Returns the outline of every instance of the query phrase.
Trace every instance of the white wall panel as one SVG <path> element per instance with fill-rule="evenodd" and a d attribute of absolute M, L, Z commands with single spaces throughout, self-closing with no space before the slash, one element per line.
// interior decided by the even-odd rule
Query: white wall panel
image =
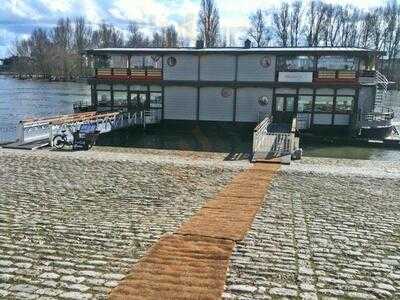
<path fill-rule="evenodd" d="M 245 55 L 240 55 L 238 58 L 238 81 L 275 81 L 275 63 L 276 59 L 275 56 L 270 55 L 256 54 L 247 54 Z M 267 61 L 271 64 L 269 66 L 264 63 L 263 64 L 263 60 Z"/>
<path fill-rule="evenodd" d="M 203 121 L 233 121 L 233 89 L 227 88 L 227 91 L 231 91 L 229 97 L 223 97 L 222 94 L 223 87 L 208 87 L 200 89 L 199 119 Z"/>
<path fill-rule="evenodd" d="M 350 115 L 344 114 L 335 114 L 334 119 L 334 125 L 349 125 L 350 123 Z"/>
<path fill-rule="evenodd" d="M 272 89 L 264 88 L 237 88 L 236 114 L 236 121 L 241 122 L 258 122 L 260 117 L 262 120 L 264 116 L 271 113 L 272 105 L 273 93 Z M 262 105 L 259 103 L 259 99 L 265 96 L 269 99 L 266 105 Z"/>
<path fill-rule="evenodd" d="M 314 114 L 313 124 L 318 125 L 331 125 L 332 123 L 332 114 Z"/>
<path fill-rule="evenodd" d="M 197 80 L 198 74 L 198 56 L 191 54 L 176 54 L 168 55 L 164 56 L 163 67 L 164 76 L 164 80 L 184 80 L 193 81 Z M 176 66 L 169 66 L 167 62 L 169 57 L 176 57 Z"/>
<path fill-rule="evenodd" d="M 202 55 L 200 61 L 201 61 L 200 72 L 200 76 L 201 80 L 208 81 L 233 81 L 235 77 L 235 67 L 236 63 L 235 56 L 226 54 L 210 54 L 206 55 Z"/>
<path fill-rule="evenodd" d="M 177 120 L 196 120 L 197 100 L 197 89 L 193 87 L 182 87 L 173 86 L 169 87 L 165 87 L 164 94 L 164 119 Z"/>

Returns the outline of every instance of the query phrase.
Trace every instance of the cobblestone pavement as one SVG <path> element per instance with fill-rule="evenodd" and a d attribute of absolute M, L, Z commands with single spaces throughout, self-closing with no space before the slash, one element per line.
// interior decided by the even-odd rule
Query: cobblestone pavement
<path fill-rule="evenodd" d="M 68 153 L 51 153 L 47 151 L 28 152 L 0 150 L 0 298 L 5 299 L 75 299 L 104 298 L 152 243 L 165 233 L 173 231 L 200 208 L 206 198 L 211 196 L 225 184 L 240 169 L 247 165 L 242 163 L 233 168 L 209 159 L 204 164 L 198 154 L 198 161 L 177 156 L 169 157 L 165 151 L 162 155 L 138 156 L 133 153 L 122 154 L 97 151 Z"/>
<path fill-rule="evenodd" d="M 373 166 L 370 162 L 353 162 L 352 166 L 362 167 L 358 173 L 353 168 L 351 173 L 346 172 L 346 162 L 320 159 L 307 159 L 285 168 L 273 181 L 270 192 L 262 210 L 257 216 L 249 233 L 243 242 L 238 243 L 230 264 L 224 298 L 245 299 L 293 298 L 314 299 L 377 299 L 381 298 L 400 299 L 400 186 L 399 182 L 400 168 L 399 164 L 377 163 Z"/>

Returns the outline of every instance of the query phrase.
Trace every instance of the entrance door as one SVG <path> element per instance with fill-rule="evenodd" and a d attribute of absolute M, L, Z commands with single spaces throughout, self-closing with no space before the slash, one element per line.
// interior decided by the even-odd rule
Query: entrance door
<path fill-rule="evenodd" d="M 130 110 L 133 111 L 141 111 L 145 110 L 145 111 L 150 109 L 150 105 L 147 92 L 131 92 L 130 97 Z"/>
<path fill-rule="evenodd" d="M 274 110 L 274 120 L 273 118 L 274 123 L 291 123 L 296 112 L 296 97 L 293 95 L 279 95 L 275 97 Z"/>

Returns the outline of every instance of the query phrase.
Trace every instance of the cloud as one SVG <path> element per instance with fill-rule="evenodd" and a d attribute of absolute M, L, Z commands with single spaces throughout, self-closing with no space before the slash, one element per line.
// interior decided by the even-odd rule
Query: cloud
<path fill-rule="evenodd" d="M 5 1 L 2 6 L 1 10 L 5 12 L 6 14 L 10 14 L 18 17 L 23 18 L 34 20 L 38 20 L 42 17 L 40 13 L 32 6 L 28 4 L 29 2 L 21 0 L 5 0 Z"/>
<path fill-rule="evenodd" d="M 72 7 L 71 4 L 75 1 L 61 0 L 40 0 L 40 1 L 46 8 L 52 12 L 56 12 L 65 13 L 70 11 Z"/>
<path fill-rule="evenodd" d="M 49 28 L 55 24 L 60 17 L 71 17 L 83 16 L 95 27 L 103 21 L 113 24 L 121 30 L 126 32 L 128 21 L 137 21 L 146 35 L 151 35 L 153 31 L 163 26 L 171 24 L 175 26 L 180 36 L 195 41 L 197 34 L 197 20 L 201 0 L 0 0 L 0 36 L 1 46 L 0 57 L 5 55 L 4 49 L 6 44 L 11 44 L 15 38 L 29 35 L 33 28 L 39 26 Z M 215 0 L 220 14 L 221 32 L 231 33 L 237 42 L 248 26 L 248 15 L 258 9 L 267 9 L 279 6 L 281 2 L 274 0 L 253 0 L 249 1 L 241 0 Z M 343 4 L 351 4 L 360 8 L 369 8 L 382 4 L 376 0 L 322 0 L 328 3 Z M 296 0 L 287 0 L 291 2 Z"/>

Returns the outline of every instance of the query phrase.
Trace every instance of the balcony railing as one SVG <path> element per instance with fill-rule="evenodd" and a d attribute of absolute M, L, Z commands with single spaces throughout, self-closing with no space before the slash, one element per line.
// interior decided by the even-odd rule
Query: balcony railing
<path fill-rule="evenodd" d="M 150 68 L 97 68 L 95 71 L 95 75 L 97 79 L 121 80 L 162 80 L 162 69 Z"/>

